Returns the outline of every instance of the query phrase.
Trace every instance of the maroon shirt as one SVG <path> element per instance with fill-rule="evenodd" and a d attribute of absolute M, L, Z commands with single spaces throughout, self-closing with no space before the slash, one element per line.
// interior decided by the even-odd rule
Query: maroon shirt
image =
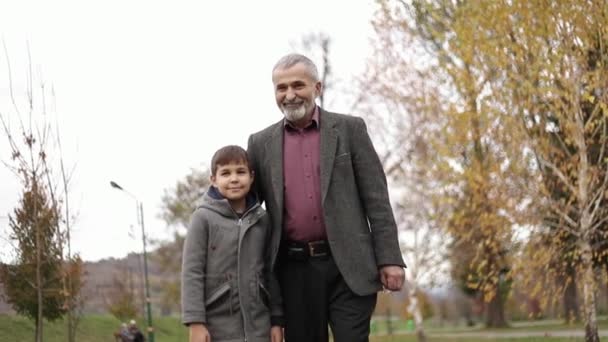
<path fill-rule="evenodd" d="M 288 240 L 306 242 L 326 239 L 326 233 L 321 202 L 320 157 L 320 130 L 319 111 L 316 107 L 310 124 L 302 129 L 292 126 L 286 119 L 284 128 L 283 155 L 284 201 L 284 235 Z"/>

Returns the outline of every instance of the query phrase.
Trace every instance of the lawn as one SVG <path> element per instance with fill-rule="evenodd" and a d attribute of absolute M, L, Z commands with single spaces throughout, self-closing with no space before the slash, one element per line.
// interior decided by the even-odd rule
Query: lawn
<path fill-rule="evenodd" d="M 583 323 L 569 324 L 564 324 L 563 320 L 554 319 L 541 320 L 514 322 L 510 322 L 510 327 L 498 329 L 485 329 L 481 323 L 473 327 L 468 327 L 462 324 L 456 325 L 447 323 L 440 326 L 432 322 L 425 322 L 425 329 L 429 342 L 445 341 L 450 342 L 505 341 L 517 341 L 521 342 L 538 341 L 584 341 L 584 338 L 564 337 L 515 337 L 507 338 L 503 337 L 497 338 L 479 337 L 475 334 L 482 334 L 494 335 L 503 333 L 507 334 L 528 332 L 532 335 L 542 333 L 552 334 L 555 332 L 571 331 L 584 332 Z M 372 333 L 371 342 L 412 342 L 417 341 L 412 331 L 414 327 L 405 323 L 403 320 L 395 320 L 391 321 L 393 336 L 388 336 L 388 325 L 386 320 L 377 319 L 372 321 L 371 329 Z M 599 316 L 598 321 L 599 329 L 608 329 L 608 318 L 604 316 Z M 445 336 L 452 334 L 456 335 L 470 333 L 476 336 L 449 337 Z"/>
<path fill-rule="evenodd" d="M 424 321 L 425 331 L 438 332 L 477 331 L 481 330 L 488 331 L 512 331 L 516 330 L 537 331 L 570 330 L 585 329 L 582 322 L 567 324 L 561 319 L 538 319 L 540 320 L 517 321 L 508 323 L 509 327 L 505 328 L 485 329 L 481 322 L 472 327 L 468 327 L 461 323 L 460 324 L 446 323 L 439 325 L 434 321 Z M 388 326 L 386 320 L 382 319 L 373 319 L 371 326 L 372 333 L 382 334 L 386 334 Z M 413 330 L 413 326 L 408 326 L 404 320 L 396 319 L 391 322 L 393 331 L 404 331 Z M 608 316 L 602 315 L 598 315 L 597 320 L 599 329 L 608 329 Z"/>
<path fill-rule="evenodd" d="M 573 342 L 582 342 L 585 340 L 581 338 L 553 338 L 541 337 L 519 338 L 502 338 L 498 339 L 478 338 L 473 338 L 469 337 L 465 338 L 450 338 L 443 337 L 439 338 L 428 338 L 426 342 L 488 342 L 492 341 L 509 342 L 535 342 L 539 341 L 566 342 L 566 341 Z M 408 336 L 394 336 L 372 337 L 369 342 L 418 342 L 414 335 Z"/>
<path fill-rule="evenodd" d="M 583 330 L 579 325 L 565 325 L 556 320 L 514 323 L 512 328 L 487 330 L 480 327 L 469 328 L 452 326 L 436 327 L 431 326 L 427 329 L 430 335 L 437 333 L 487 332 L 491 333 L 495 332 L 548 331 L 554 331 L 568 329 Z M 104 342 L 113 341 L 111 334 L 119 328 L 120 321 L 108 315 L 90 315 L 83 318 L 79 326 L 76 341 L 81 342 Z M 34 323 L 20 316 L 0 315 L 0 342 L 34 342 Z M 187 341 L 188 334 L 187 329 L 182 326 L 177 317 L 156 317 L 154 321 L 156 332 L 156 342 L 168 342 Z M 371 336 L 371 342 L 417 342 L 412 332 L 407 330 L 408 326 L 404 322 L 394 321 L 393 328 L 400 333 L 390 336 L 378 336 L 386 334 L 386 321 L 375 321 L 372 325 L 372 333 L 377 336 Z M 493 339 L 473 337 L 464 337 L 454 338 L 442 336 L 428 339 L 428 342 L 479 342 L 498 341 L 505 342 L 560 341 L 583 341 L 583 338 L 530 337 L 522 338 L 499 338 Z M 66 325 L 65 320 L 49 323 L 45 322 L 44 329 L 44 342 L 67 342 Z M 600 327 L 607 328 L 608 321 L 604 317 L 600 322 Z M 140 318 L 138 322 L 141 328 L 143 322 Z"/>
<path fill-rule="evenodd" d="M 112 333 L 118 329 L 121 322 L 112 316 L 102 315 L 90 315 L 84 317 L 78 327 L 76 341 L 81 342 L 104 342 L 113 341 Z M 0 341 L 13 342 L 30 342 L 34 341 L 34 323 L 20 316 L 4 315 L 0 315 Z M 187 330 L 180 323 L 178 318 L 172 317 L 154 318 L 155 329 L 155 340 L 158 342 L 168 342 L 187 341 Z M 45 322 L 43 329 L 44 342 L 67 342 L 67 324 L 62 320 L 50 323 Z M 141 318 L 138 325 L 142 328 L 142 322 Z"/>

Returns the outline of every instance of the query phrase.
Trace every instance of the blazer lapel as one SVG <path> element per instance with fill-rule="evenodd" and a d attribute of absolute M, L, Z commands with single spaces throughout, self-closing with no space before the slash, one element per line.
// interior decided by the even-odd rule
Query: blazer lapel
<path fill-rule="evenodd" d="M 269 159 L 271 180 L 274 197 L 280 209 L 278 214 L 282 215 L 284 205 L 283 201 L 284 191 L 283 166 L 283 138 L 284 130 L 282 120 L 276 126 L 267 144 L 267 148 L 269 152 Z"/>
<path fill-rule="evenodd" d="M 320 153 L 320 166 L 321 188 L 321 203 L 324 203 L 329 186 L 336 150 L 338 137 L 335 127 L 336 123 L 331 113 L 326 112 L 320 109 Z"/>

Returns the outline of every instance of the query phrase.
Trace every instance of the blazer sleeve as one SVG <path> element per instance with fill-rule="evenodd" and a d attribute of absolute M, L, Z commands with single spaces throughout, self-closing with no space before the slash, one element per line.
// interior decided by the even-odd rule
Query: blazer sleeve
<path fill-rule="evenodd" d="M 265 273 L 268 284 L 270 297 L 271 325 L 276 326 L 284 326 L 284 320 L 282 296 L 276 273 L 276 269 L 272 269 L 273 259 L 272 261 L 273 253 L 272 248 L 267 247 L 271 245 L 273 231 L 270 226 L 270 221 L 269 226 L 268 233 L 266 237 L 267 246 L 266 251 L 266 258 Z M 249 135 L 247 150 L 251 170 L 255 171 L 254 178 L 254 182 L 252 186 L 253 191 L 257 194 L 260 203 L 264 203 L 264 193 L 260 187 L 262 183 L 260 179 L 261 175 L 258 156 L 256 152 L 260 147 L 256 145 L 256 140 L 254 135 Z"/>
<path fill-rule="evenodd" d="M 209 227 L 204 217 L 204 212 L 200 210 L 196 210 L 192 216 L 190 224 L 185 238 L 183 250 L 181 284 L 182 323 L 186 325 L 193 323 L 201 323 L 206 324 L 206 313 L 204 300 L 205 296 L 205 277 L 207 254 L 208 231 Z"/>
<path fill-rule="evenodd" d="M 269 302 L 271 318 L 271 326 L 285 326 L 283 307 L 283 301 L 277 274 L 276 269 L 272 267 L 273 263 L 272 259 L 276 251 L 271 248 L 272 232 L 269 220 L 267 222 L 268 227 L 266 236 L 265 259 L 264 273 L 267 281 L 269 296 Z"/>
<path fill-rule="evenodd" d="M 259 178 L 261 174 L 258 167 L 259 163 L 258 158 L 256 151 L 255 141 L 254 135 L 250 135 L 248 139 L 247 151 L 249 159 L 250 169 L 254 171 L 254 181 L 251 188 L 252 188 L 254 192 L 258 197 L 259 202 L 262 203 L 264 202 L 263 193 L 260 188 L 260 182 Z"/>
<path fill-rule="evenodd" d="M 375 257 L 378 266 L 390 265 L 405 266 L 399 246 L 397 228 L 388 194 L 386 177 L 380 160 L 367 131 L 367 127 L 363 119 L 355 117 L 354 132 L 351 136 L 351 148 L 354 173 L 360 198 L 368 221 L 373 239 Z"/>

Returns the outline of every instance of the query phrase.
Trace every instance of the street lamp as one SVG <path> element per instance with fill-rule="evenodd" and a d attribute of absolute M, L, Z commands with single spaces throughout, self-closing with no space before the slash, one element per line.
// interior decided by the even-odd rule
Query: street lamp
<path fill-rule="evenodd" d="M 147 323 L 148 342 L 154 342 L 154 329 L 152 324 L 152 320 L 151 303 L 149 286 L 148 275 L 147 259 L 146 244 L 146 239 L 144 223 L 143 206 L 142 202 L 140 201 L 132 194 L 113 181 L 110 181 L 110 185 L 114 188 L 123 191 L 135 200 L 138 209 L 139 221 L 141 224 L 143 247 L 144 271 L 144 277 L 146 296 L 147 319 Z"/>

